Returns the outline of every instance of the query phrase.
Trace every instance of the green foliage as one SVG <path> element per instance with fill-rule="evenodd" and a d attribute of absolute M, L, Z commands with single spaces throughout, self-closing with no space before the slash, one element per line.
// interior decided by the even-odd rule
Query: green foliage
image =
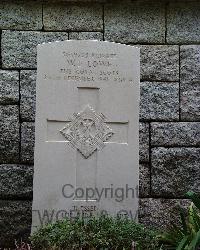
<path fill-rule="evenodd" d="M 102 216 L 97 218 L 93 217 L 86 221 L 82 219 L 78 218 L 74 220 L 66 220 L 58 221 L 52 224 L 49 224 L 40 229 L 34 234 L 31 236 L 31 240 L 33 249 L 52 249 L 56 250 L 61 249 L 71 250 L 78 249 L 82 249 L 121 250 L 130 250 L 133 241 L 135 242 L 138 250 L 142 250 L 146 249 L 153 250 L 159 249 L 158 248 L 156 237 L 156 233 L 147 229 L 143 226 L 137 223 L 132 220 L 125 218 L 115 218 L 107 216 Z"/>
<path fill-rule="evenodd" d="M 162 234 L 158 236 L 159 240 L 168 248 L 165 249 L 186 250 L 196 250 L 199 246 L 200 248 L 200 199 L 198 195 L 191 191 L 186 194 L 186 195 L 192 202 L 188 209 L 187 213 L 186 214 L 180 206 L 180 226 L 174 225 L 170 231 L 166 233 Z"/>

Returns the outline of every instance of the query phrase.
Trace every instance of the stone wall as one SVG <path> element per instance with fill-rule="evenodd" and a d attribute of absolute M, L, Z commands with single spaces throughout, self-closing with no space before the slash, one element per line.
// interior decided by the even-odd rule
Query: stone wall
<path fill-rule="evenodd" d="M 146 224 L 164 228 L 173 217 L 177 201 L 181 200 L 184 204 L 184 193 L 189 190 L 200 191 L 200 63 L 200 1 L 156 1 L 119 1 L 93 1 L 89 3 L 71 3 L 67 2 L 63 3 L 54 2 L 5 1 L 0 3 L 1 54 L 0 79 L 0 171 L 0 245 L 9 245 L 13 239 L 29 233 L 31 221 L 31 211 L 34 137 L 36 61 L 36 44 L 43 42 L 71 39 L 93 39 L 113 41 L 134 45 L 139 45 L 141 49 L 141 97 L 140 126 L 140 166 L 141 170 L 140 187 L 141 206 L 140 215 L 140 220 Z"/>

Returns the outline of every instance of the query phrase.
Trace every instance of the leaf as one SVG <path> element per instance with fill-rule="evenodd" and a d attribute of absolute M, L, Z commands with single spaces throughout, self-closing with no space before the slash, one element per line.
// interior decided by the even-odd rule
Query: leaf
<path fill-rule="evenodd" d="M 200 220 L 199 216 L 196 211 L 194 206 L 193 203 L 192 203 L 189 208 L 189 217 L 188 215 L 189 226 L 192 232 L 194 233 L 198 232 L 200 228 L 199 225 L 199 220 Z"/>
<path fill-rule="evenodd" d="M 200 208 L 200 199 L 198 195 L 192 191 L 188 191 L 186 194 L 187 197 L 192 200 L 192 201 L 199 210 Z"/>
<path fill-rule="evenodd" d="M 184 250 L 187 243 L 188 243 L 189 237 L 188 235 L 186 236 L 182 239 L 180 243 L 176 249 L 177 250 Z"/>
<path fill-rule="evenodd" d="M 196 234 L 195 236 L 191 242 L 189 246 L 189 250 L 194 250 L 199 246 L 200 242 L 200 229 Z"/>

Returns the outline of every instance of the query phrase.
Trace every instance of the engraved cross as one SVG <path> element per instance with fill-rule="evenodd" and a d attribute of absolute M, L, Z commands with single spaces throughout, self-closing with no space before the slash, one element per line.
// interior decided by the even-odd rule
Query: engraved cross
<path fill-rule="evenodd" d="M 78 87 L 79 113 L 74 113 L 73 117 L 70 119 L 60 121 L 51 119 L 47 119 L 47 142 L 56 142 L 67 143 L 77 151 L 76 155 L 76 187 L 86 188 L 87 187 L 96 188 L 97 158 L 98 151 L 102 149 L 107 143 L 128 144 L 128 121 L 121 122 L 115 121 L 110 121 L 105 119 L 104 115 L 99 112 L 99 88 L 93 87 Z M 89 177 L 86 173 L 90 173 Z"/>

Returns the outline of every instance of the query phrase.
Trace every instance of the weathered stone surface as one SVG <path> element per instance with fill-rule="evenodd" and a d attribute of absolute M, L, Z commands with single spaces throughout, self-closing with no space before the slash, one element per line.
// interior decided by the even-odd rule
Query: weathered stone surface
<path fill-rule="evenodd" d="M 179 47 L 175 45 L 143 45 L 144 46 L 140 46 L 141 50 L 141 79 L 146 80 L 154 80 L 175 81 L 179 81 Z"/>
<path fill-rule="evenodd" d="M 19 111 L 17 106 L 11 105 L 7 105 L 9 106 L 0 106 L 0 118 L 1 116 L 0 123 L 0 132 L 1 130 L 0 137 L 0 142 L 1 140 L 0 147 L 0 162 L 3 163 L 13 163 L 18 162 L 19 158 Z"/>
<path fill-rule="evenodd" d="M 169 122 L 163 123 L 158 123 L 156 122 L 151 124 L 151 144 L 154 146 L 200 146 L 200 122 L 182 122 L 176 123 L 172 122 L 168 123 Z"/>
<path fill-rule="evenodd" d="M 0 187 L 0 197 L 1 199 L 5 199 L 16 198 L 14 199 L 21 198 L 31 198 L 32 194 L 32 183 L 33 167 L 29 166 L 19 165 L 6 164 L 8 165 L 0 165 L 0 180 L 1 178 Z"/>
<path fill-rule="evenodd" d="M 172 43 L 193 43 L 200 42 L 200 2 L 198 1 L 186 2 L 185 3 L 182 1 L 178 2 L 174 1 L 171 1 L 168 8 L 167 15 L 167 42 Z"/>
<path fill-rule="evenodd" d="M 69 39 L 80 40 L 103 40 L 103 33 L 99 32 L 70 32 L 69 35 Z"/>
<path fill-rule="evenodd" d="M 192 190 L 196 192 L 200 192 L 200 179 L 199 172 L 200 152 L 200 148 L 153 148 L 152 151 L 151 161 L 152 159 L 151 178 L 152 178 L 151 182 L 152 194 L 156 195 L 164 197 L 164 196 L 173 197 L 183 197 L 188 190 Z"/>
<path fill-rule="evenodd" d="M 149 124 L 147 123 L 140 123 L 140 128 L 139 132 L 140 134 L 139 139 L 140 153 L 139 151 L 140 155 L 140 161 L 143 162 L 149 161 Z"/>
<path fill-rule="evenodd" d="M 98 4 L 94 4 L 86 5 L 87 4 L 79 5 L 69 5 L 61 4 L 53 5 L 47 4 L 45 5 L 44 6 L 43 19 L 44 25 L 44 29 L 49 30 L 65 30 L 82 31 L 103 30 L 103 10 L 102 6 Z"/>
<path fill-rule="evenodd" d="M 150 169 L 148 164 L 146 164 L 142 163 L 141 165 L 140 163 L 140 170 L 139 187 L 139 197 L 148 197 L 150 194 Z"/>
<path fill-rule="evenodd" d="M 121 42 L 126 43 L 160 43 L 164 42 L 165 38 L 165 29 L 164 6 L 162 3 L 153 3 L 143 2 L 141 3 L 135 2 L 131 4 L 127 3 L 122 4 L 120 1 L 120 3 L 106 4 L 105 7 L 105 39 L 111 41 Z"/>
<path fill-rule="evenodd" d="M 1 1 L 0 6 L 1 13 L 0 18 L 0 28 L 3 29 L 19 29 L 23 30 L 38 29 L 42 29 L 42 4 L 38 2 L 39 3 L 28 2 L 24 3 L 20 2 L 19 3 L 12 1 L 13 2 L 5 1 Z"/>
<path fill-rule="evenodd" d="M 145 199 L 140 199 L 139 220 L 139 222 L 151 228 L 156 228 L 160 231 L 165 230 L 174 224 L 174 223 L 177 224 L 179 217 L 180 211 L 179 206 L 181 205 L 183 208 L 187 206 L 190 202 L 187 200 L 167 199 L 159 199 L 147 198 Z"/>
<path fill-rule="evenodd" d="M 63 40 L 67 40 L 68 38 L 68 33 L 64 32 L 40 32 L 34 31 L 36 32 L 30 31 L 3 31 L 2 34 L 2 61 L 3 67 L 8 68 L 14 68 L 12 67 L 21 68 L 36 68 L 36 46 L 41 43 L 46 42 L 50 42 Z"/>
<path fill-rule="evenodd" d="M 34 132 L 35 126 L 34 128 L 34 123 L 30 122 L 25 122 L 21 124 L 21 161 L 24 162 L 29 163 L 33 163 L 34 159 L 34 139 L 35 135 Z"/>
<path fill-rule="evenodd" d="M 143 120 L 178 120 L 179 116 L 179 87 L 178 83 L 174 83 L 170 82 L 166 83 L 160 82 L 142 82 L 141 85 L 141 90 L 140 113 L 140 119 Z"/>
<path fill-rule="evenodd" d="M 14 104 L 18 103 L 19 99 L 19 73 L 16 71 L 12 71 L 0 70 L 0 104 Z"/>
<path fill-rule="evenodd" d="M 183 120 L 196 121 L 200 121 L 200 45 L 188 45 L 184 46 L 181 46 L 180 61 L 181 59 L 181 86 L 180 90 L 181 98 L 181 119 Z"/>
<path fill-rule="evenodd" d="M 21 119 L 23 120 L 30 121 L 34 121 L 35 117 L 35 111 L 36 91 L 36 70 L 22 70 L 20 73 L 20 92 L 21 96 L 20 103 L 20 111 Z"/>
<path fill-rule="evenodd" d="M 186 121 L 200 121 L 200 83 L 196 83 L 185 84 L 181 86 L 181 120 Z"/>
<path fill-rule="evenodd" d="M 200 45 L 183 45 L 181 46 L 180 47 L 180 68 L 181 66 L 180 74 L 180 78 L 182 83 L 187 83 L 191 82 L 191 84 L 195 82 L 199 82 L 200 76 L 200 67 L 199 63 L 200 59 Z"/>
<path fill-rule="evenodd" d="M 9 201 L 1 200 L 0 203 L 0 226 L 1 230 L 0 239 L 0 247 L 9 247 L 14 245 L 14 241 L 15 239 L 19 241 L 20 243 L 21 239 L 27 239 L 30 234 L 31 220 L 31 202 L 29 201 Z"/>

